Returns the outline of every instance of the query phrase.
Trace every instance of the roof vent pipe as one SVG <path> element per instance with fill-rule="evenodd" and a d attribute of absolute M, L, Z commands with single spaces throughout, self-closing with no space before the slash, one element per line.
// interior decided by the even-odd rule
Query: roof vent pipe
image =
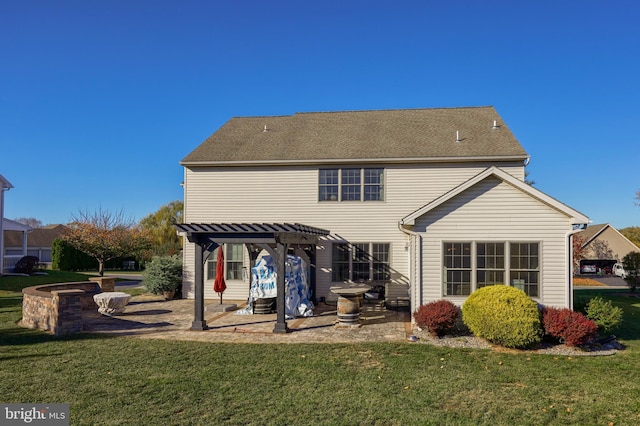
<path fill-rule="evenodd" d="M 493 121 L 493 125 L 492 129 L 497 129 L 500 127 L 497 125 L 497 121 L 495 120 Z"/>
<path fill-rule="evenodd" d="M 459 135 L 459 131 L 456 131 L 456 142 L 461 142 Z"/>
<path fill-rule="evenodd" d="M 269 128 L 268 130 L 266 123 L 264 126 L 263 132 L 268 132 Z"/>

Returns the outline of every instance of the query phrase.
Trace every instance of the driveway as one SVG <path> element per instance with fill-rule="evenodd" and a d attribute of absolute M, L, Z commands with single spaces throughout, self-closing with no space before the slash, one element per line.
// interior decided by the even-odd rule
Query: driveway
<path fill-rule="evenodd" d="M 606 285 L 610 287 L 619 288 L 623 288 L 628 287 L 624 279 L 614 275 L 583 275 L 583 277 L 593 279 Z"/>

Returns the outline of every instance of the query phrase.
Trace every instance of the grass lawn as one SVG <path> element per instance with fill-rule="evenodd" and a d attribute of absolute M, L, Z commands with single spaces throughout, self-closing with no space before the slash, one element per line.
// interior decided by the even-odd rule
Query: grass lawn
<path fill-rule="evenodd" d="M 577 357 L 538 355 L 511 351 L 467 350 L 434 347 L 413 343 L 251 345 L 150 340 L 89 334 L 60 338 L 15 326 L 21 315 L 21 296 L 0 277 L 0 399 L 4 402 L 41 403 L 70 403 L 72 425 L 139 425 L 143 424 L 350 425 L 356 424 L 389 425 L 425 424 L 558 425 L 634 425 L 640 422 L 640 299 L 616 295 L 609 289 L 596 288 L 576 291 L 582 296 L 601 294 L 625 309 L 624 327 L 617 334 L 628 349 L 611 357 Z"/>

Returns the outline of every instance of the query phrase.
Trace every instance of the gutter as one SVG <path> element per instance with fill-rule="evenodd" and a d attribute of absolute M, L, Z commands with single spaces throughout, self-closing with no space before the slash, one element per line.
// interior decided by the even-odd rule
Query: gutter
<path fill-rule="evenodd" d="M 573 310 L 573 267 L 574 269 L 573 260 L 573 246 L 571 242 L 571 237 L 576 234 L 584 230 L 587 224 L 581 224 L 580 223 L 581 227 L 570 231 L 565 234 L 566 243 L 568 248 L 568 258 L 567 279 L 568 287 L 566 296 L 565 301 L 566 305 L 569 309 Z"/>
<path fill-rule="evenodd" d="M 388 158 L 369 158 L 347 159 L 336 158 L 330 159 L 299 159 L 283 160 L 279 159 L 265 160 L 246 160 L 224 161 L 211 161 L 207 160 L 193 161 L 180 161 L 179 164 L 185 167 L 202 167 L 206 166 L 217 167 L 262 166 L 289 165 L 342 164 L 397 164 L 418 163 L 485 162 L 510 161 L 524 161 L 530 157 L 519 155 L 511 156 L 462 157 L 422 157 Z"/>

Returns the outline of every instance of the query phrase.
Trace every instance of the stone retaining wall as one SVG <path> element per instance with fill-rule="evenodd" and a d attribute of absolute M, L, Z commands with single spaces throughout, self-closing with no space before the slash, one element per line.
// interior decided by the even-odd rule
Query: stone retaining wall
<path fill-rule="evenodd" d="M 20 324 L 26 327 L 43 330 L 56 335 L 62 335 L 82 331 L 83 327 L 83 311 L 96 310 L 97 306 L 93 299 L 93 295 L 103 292 L 99 284 L 95 282 L 78 282 L 74 283 L 62 283 L 28 287 L 23 289 L 23 317 Z"/>

